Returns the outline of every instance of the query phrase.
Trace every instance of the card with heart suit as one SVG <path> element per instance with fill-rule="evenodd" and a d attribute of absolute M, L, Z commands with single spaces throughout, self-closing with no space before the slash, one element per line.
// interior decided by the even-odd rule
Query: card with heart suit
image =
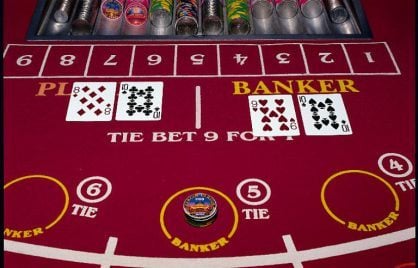
<path fill-rule="evenodd" d="M 254 136 L 296 136 L 300 135 L 299 128 L 297 120 L 293 101 L 291 95 L 279 95 L 261 96 L 252 95 L 248 96 L 250 115 L 253 133 Z"/>

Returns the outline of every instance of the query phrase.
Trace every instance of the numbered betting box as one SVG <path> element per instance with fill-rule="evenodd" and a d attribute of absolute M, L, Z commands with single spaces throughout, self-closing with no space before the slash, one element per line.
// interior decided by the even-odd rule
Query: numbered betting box
<path fill-rule="evenodd" d="M 416 1 L 362 0 L 50 0 L 24 1 L 4 0 L 3 5 L 3 183 L 3 267 L 8 268 L 410 268 L 416 268 Z"/>

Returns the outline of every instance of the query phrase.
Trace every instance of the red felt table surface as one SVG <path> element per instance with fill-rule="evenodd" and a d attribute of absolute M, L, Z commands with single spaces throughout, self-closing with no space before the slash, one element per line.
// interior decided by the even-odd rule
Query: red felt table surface
<path fill-rule="evenodd" d="M 359 267 L 400 268 L 415 267 L 415 27 L 415 1 L 406 1 L 401 5 L 367 0 L 362 3 L 373 37 L 365 39 L 252 40 L 170 41 L 28 41 L 25 36 L 36 4 L 4 1 L 3 75 L 4 197 L 4 264 L 6 268 L 23 267 L 188 267 Z M 251 101 L 256 95 L 260 103 L 290 95 L 299 129 L 299 135 L 266 137 L 252 135 Z M 312 136 L 305 126 L 300 97 L 313 98 L 327 93 L 334 100 L 341 97 L 349 120 L 349 133 Z M 162 85 L 161 117 L 156 120 L 116 120 L 116 101 L 123 96 L 118 90 L 125 84 Z M 73 87 L 79 83 L 91 86 L 93 82 L 114 88 L 114 107 L 108 121 L 67 120 Z M 207 227 L 192 227 L 184 217 L 183 201 L 197 191 L 212 195 L 217 204 L 217 219 Z M 278 54 L 292 61 L 285 67 L 278 62 Z"/>

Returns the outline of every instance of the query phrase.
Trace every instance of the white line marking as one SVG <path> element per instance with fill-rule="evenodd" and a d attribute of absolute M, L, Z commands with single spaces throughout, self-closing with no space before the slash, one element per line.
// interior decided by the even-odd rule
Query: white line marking
<path fill-rule="evenodd" d="M 143 257 L 119 255 L 114 255 L 104 258 L 103 254 L 43 246 L 9 240 L 4 240 L 4 251 L 33 256 L 58 260 L 99 265 L 108 265 L 109 262 L 113 266 L 136 268 L 138 267 L 169 268 L 220 268 L 243 267 L 254 267 L 270 265 L 275 265 L 316 260 L 359 252 L 390 245 L 413 239 L 415 238 L 415 226 L 406 229 L 365 239 L 317 248 L 292 252 L 281 253 L 250 256 L 224 257 L 206 258 L 171 258 Z"/>
<path fill-rule="evenodd" d="M 288 253 L 292 253 L 297 254 L 297 250 L 291 237 L 291 235 L 285 235 L 282 237 L 286 247 Z M 295 260 L 293 263 L 294 268 L 303 268 L 303 266 L 301 262 L 295 259 Z"/>
<path fill-rule="evenodd" d="M 384 45 L 387 50 L 388 54 L 389 53 L 391 60 L 392 60 L 397 72 L 397 74 L 401 74 L 399 67 L 392 52 L 389 47 L 389 45 L 385 42 L 383 42 Z"/>
<path fill-rule="evenodd" d="M 5 49 L 3 53 L 3 59 L 4 59 L 7 53 L 9 48 L 9 47 L 12 45 L 8 44 Z"/>
<path fill-rule="evenodd" d="M 220 57 L 221 58 L 220 46 L 219 43 L 216 47 L 217 53 L 217 76 L 221 76 L 221 61 Z"/>
<path fill-rule="evenodd" d="M 288 45 L 290 44 L 299 45 L 303 60 L 306 73 L 302 74 L 291 73 L 273 74 L 262 74 L 262 75 L 267 77 L 274 76 L 291 76 L 308 75 L 313 76 L 336 75 L 358 75 L 362 76 L 369 75 L 383 76 L 388 75 L 400 75 L 401 73 L 393 54 L 387 42 L 339 43 L 302 43 L 284 43 L 279 45 Z M 377 73 L 353 73 L 352 66 L 350 72 L 346 73 L 310 73 L 306 55 L 304 49 L 304 45 L 335 45 L 340 44 L 341 46 L 359 44 L 361 45 L 370 44 L 383 44 L 388 52 L 396 70 L 395 72 Z M 266 44 L 225 44 L 227 45 L 216 44 L 217 54 L 218 73 L 215 75 L 177 75 L 178 44 L 173 45 L 169 44 L 158 44 L 158 46 L 174 47 L 175 51 L 173 62 L 173 75 L 164 75 L 168 78 L 173 77 L 185 78 L 202 77 L 259 77 L 260 74 L 226 75 L 222 74 L 220 59 L 221 47 L 226 46 L 258 46 L 259 50 L 259 55 L 262 59 L 262 53 L 261 52 L 262 47 L 272 46 L 276 46 L 279 44 L 273 43 Z M 35 46 L 40 47 L 58 47 L 63 46 L 67 47 L 76 46 L 86 46 L 90 47 L 90 53 L 92 48 L 98 46 L 104 47 L 109 46 L 113 47 L 113 44 L 97 44 L 93 45 L 75 44 L 55 44 L 51 45 L 35 44 L 8 44 L 2 56 L 5 57 L 7 52 L 11 46 L 22 47 L 31 47 Z M 26 79 L 39 78 L 39 76 L 4 76 L 3 78 L 9 79 L 20 78 Z M 72 78 L 75 76 L 56 75 L 58 76 L 42 76 L 42 78 Z M 131 77 L 140 78 L 157 77 L 161 77 L 161 75 L 142 75 L 134 76 L 128 75 Z M 92 78 L 116 78 L 125 77 L 127 76 L 88 76 Z M 153 44 L 123 45 L 118 44 L 118 46 L 130 46 L 132 47 L 149 46 Z M 181 44 L 181 46 L 207 46 L 213 44 Z M 262 72 L 265 72 L 264 59 L 261 60 Z M 349 60 L 349 55 L 346 55 L 349 66 L 351 64 Z M 85 71 L 87 71 L 90 58 L 87 62 Z M 84 76 L 76 76 L 76 78 L 87 77 L 86 72 Z"/>
<path fill-rule="evenodd" d="M 343 51 L 347 64 L 348 62 L 348 68 L 349 66 L 350 73 L 354 73 L 353 67 L 349 56 L 346 48 L 344 44 L 341 44 L 341 47 Z"/>
<path fill-rule="evenodd" d="M 309 76 L 337 76 L 341 75 L 354 76 L 391 76 L 400 75 L 400 73 L 345 73 L 281 73 L 283 74 L 277 73 L 279 74 L 264 74 L 263 77 L 291 77 L 304 75 Z M 164 75 L 163 78 L 223 78 L 260 77 L 260 74 L 226 75 L 175 75 Z M 68 76 L 58 75 L 56 76 L 40 76 L 42 77 L 34 76 L 4 76 L 3 79 L 22 79 L 45 78 L 83 78 L 83 76 Z M 114 75 L 116 76 L 109 75 L 105 75 L 101 76 L 97 75 L 98 76 L 87 76 L 90 78 L 126 78 L 126 75 Z M 160 75 L 132 75 L 131 78 L 142 78 L 159 77 L 163 77 Z"/>
<path fill-rule="evenodd" d="M 92 55 L 94 47 L 94 45 L 92 45 L 89 50 L 88 56 L 87 59 L 85 68 L 83 74 L 84 72 L 84 77 L 88 77 L 87 76 L 89 69 Z"/>
<path fill-rule="evenodd" d="M 38 75 L 38 76 L 34 77 L 37 78 L 42 77 L 42 74 L 44 70 L 47 60 L 48 57 L 51 49 L 51 46 L 48 46 L 46 51 L 44 55 L 44 57 L 42 61 Z"/>
<path fill-rule="evenodd" d="M 261 74 L 264 75 L 265 75 L 265 70 L 264 59 L 262 49 L 262 45 L 259 45 L 258 48 L 259 53 L 259 57 L 261 68 Z"/>
<path fill-rule="evenodd" d="M 303 60 L 304 65 L 306 73 L 306 74 L 310 74 L 309 67 L 306 56 L 304 49 L 303 44 L 301 44 L 299 45 L 301 53 Z"/>
<path fill-rule="evenodd" d="M 350 43 L 342 42 L 329 42 L 325 43 L 303 42 L 304 43 L 298 42 L 293 42 L 279 43 L 281 44 L 275 43 L 267 43 L 261 45 L 265 46 L 272 46 L 283 45 L 294 44 L 298 45 L 300 44 L 323 45 L 346 44 L 358 44 L 362 45 L 367 44 L 387 44 L 387 42 L 381 41 L 376 42 L 348 42 Z M 26 44 L 10 43 L 9 46 L 20 46 L 24 47 L 37 46 L 49 46 L 49 44 Z M 148 47 L 153 45 L 162 46 L 176 46 L 172 44 L 150 43 L 146 44 L 137 44 L 137 46 L 144 46 Z M 89 44 L 73 44 L 67 43 L 69 44 L 53 44 L 53 46 L 62 46 L 66 47 L 71 46 L 92 46 Z M 207 46 L 209 43 L 182 43 L 179 45 L 192 46 Z M 250 44 L 246 43 L 246 44 L 241 43 L 239 44 L 222 44 L 222 46 L 258 46 L 258 44 Z M 109 46 L 114 47 L 116 44 L 95 44 L 95 46 L 105 46 L 103 47 Z M 117 46 L 132 46 L 132 44 L 117 44 Z"/>
<path fill-rule="evenodd" d="M 178 51 L 178 47 L 179 46 L 175 45 L 174 53 L 173 66 L 173 76 L 176 76 L 177 74 L 177 63 Z"/>
<path fill-rule="evenodd" d="M 103 263 L 102 262 L 101 268 L 110 268 L 112 263 L 111 262 L 112 257 L 115 256 L 114 254 L 116 247 L 118 239 L 115 237 L 109 237 L 106 247 L 105 254 L 104 253 L 105 257 L 103 259 L 104 262 L 107 261 L 109 262 L 105 264 Z"/>
<path fill-rule="evenodd" d="M 196 86 L 195 91 L 195 127 L 196 129 L 200 129 L 201 127 L 201 90 L 200 86 Z"/>
<path fill-rule="evenodd" d="M 133 76 L 132 75 L 134 63 L 135 56 L 136 50 L 136 46 L 133 46 L 131 56 L 129 71 L 129 77 Z"/>

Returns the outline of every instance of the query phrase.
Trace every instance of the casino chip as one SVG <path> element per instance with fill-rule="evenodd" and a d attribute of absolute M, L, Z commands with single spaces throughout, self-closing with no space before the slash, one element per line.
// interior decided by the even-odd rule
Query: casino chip
<path fill-rule="evenodd" d="M 196 193 L 191 195 L 186 198 L 183 204 L 183 208 L 185 216 L 187 222 L 193 226 L 198 227 L 203 227 L 211 225 L 216 219 L 217 215 L 217 203 L 213 197 L 205 193 Z"/>

